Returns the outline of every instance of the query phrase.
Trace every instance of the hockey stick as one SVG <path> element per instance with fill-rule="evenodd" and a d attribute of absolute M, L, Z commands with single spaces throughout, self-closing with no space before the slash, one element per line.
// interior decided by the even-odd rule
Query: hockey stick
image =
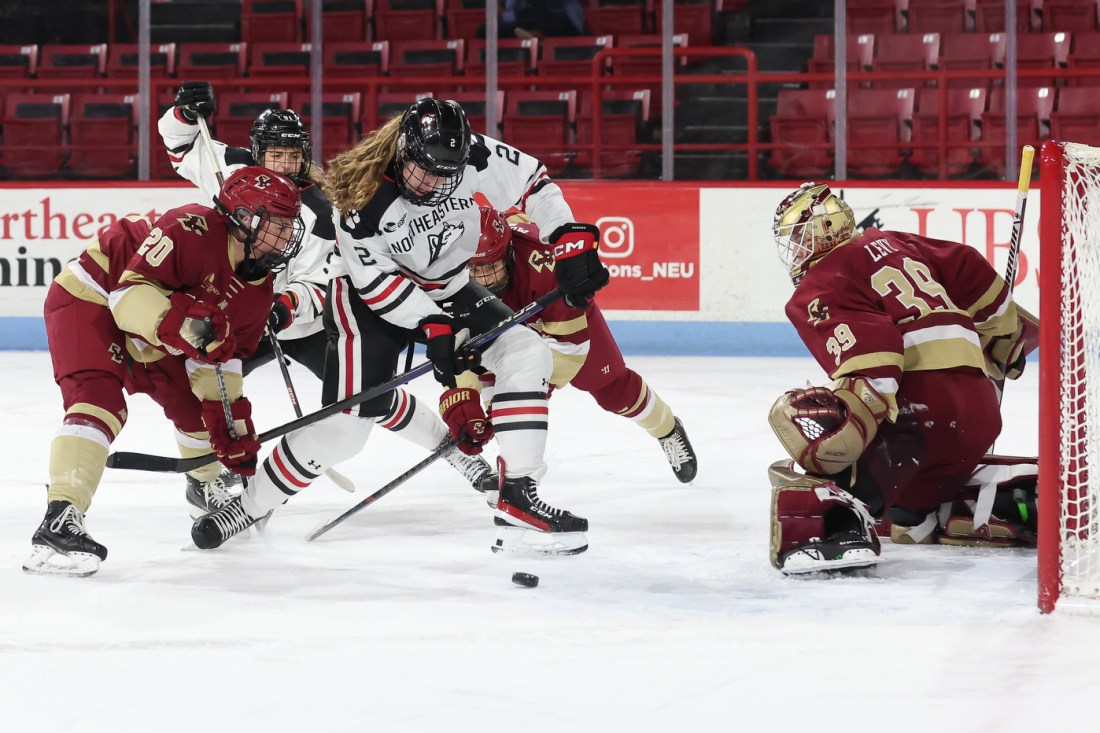
<path fill-rule="evenodd" d="M 296 417 L 301 418 L 303 414 L 297 396 L 285 359 L 284 353 L 274 331 L 267 327 L 266 333 L 276 359 L 279 364 L 286 389 Z M 323 471 L 326 476 L 342 489 L 350 493 L 354 493 L 356 488 L 353 482 L 348 478 L 331 467 Z"/>
<path fill-rule="evenodd" d="M 436 450 L 407 471 L 396 478 L 338 516 L 326 522 L 315 529 L 306 536 L 306 541 L 312 541 L 392 491 L 417 474 L 425 468 L 455 448 L 457 441 L 452 438 L 447 441 Z"/>
<path fill-rule="evenodd" d="M 379 396 L 432 371 L 432 362 L 426 361 L 388 381 L 261 434 L 258 439 L 263 443 L 314 423 Z M 174 473 L 190 471 L 211 462 L 211 454 L 190 458 L 177 458 L 130 452 L 119 451 L 108 456 L 107 465 L 112 468 Z M 542 310 L 562 295 L 560 288 L 555 288 L 502 321 L 496 326 L 466 342 L 463 348 L 478 348 L 488 343 L 513 326 L 522 323 Z"/>

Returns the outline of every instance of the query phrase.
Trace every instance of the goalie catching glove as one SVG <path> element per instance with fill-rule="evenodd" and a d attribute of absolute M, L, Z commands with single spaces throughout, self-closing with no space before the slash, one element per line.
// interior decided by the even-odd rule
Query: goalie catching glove
<path fill-rule="evenodd" d="M 257 438 L 251 416 L 251 405 L 247 398 L 242 397 L 230 405 L 234 433 L 239 437 L 233 438 L 230 434 L 222 401 L 203 400 L 201 404 L 201 415 L 202 421 L 208 432 L 211 446 L 215 454 L 223 465 L 244 476 L 254 476 L 256 471 L 257 457 L 261 444 Z"/>
<path fill-rule="evenodd" d="M 568 223 L 557 228 L 549 237 L 548 241 L 554 248 L 555 267 L 554 273 L 567 305 L 585 310 L 597 291 L 609 284 L 609 271 L 600 261 L 598 255 L 599 229 L 592 224 Z"/>
<path fill-rule="evenodd" d="M 469 388 L 447 390 L 440 398 L 440 413 L 449 430 L 450 436 L 457 441 L 457 449 L 468 455 L 476 455 L 482 452 L 484 444 L 494 436 L 494 430 L 481 405 L 478 392 Z"/>
<path fill-rule="evenodd" d="M 769 423 L 784 447 L 797 464 L 809 472 L 820 475 L 837 474 L 855 463 L 877 433 L 878 427 L 889 411 L 889 405 L 865 377 L 839 379 L 835 388 L 815 387 L 788 391 L 775 402 L 769 414 Z"/>
<path fill-rule="evenodd" d="M 230 335 L 230 326 L 223 312 L 215 306 L 181 292 L 173 292 L 170 297 L 170 307 L 158 326 L 156 332 L 157 337 L 172 355 L 181 355 L 206 363 L 224 362 L 233 356 L 236 346 L 234 339 Z"/>

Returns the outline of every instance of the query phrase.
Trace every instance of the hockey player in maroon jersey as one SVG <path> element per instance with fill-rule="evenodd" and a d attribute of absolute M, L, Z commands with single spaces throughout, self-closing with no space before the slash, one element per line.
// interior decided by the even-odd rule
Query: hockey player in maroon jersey
<path fill-rule="evenodd" d="M 568 384 L 590 394 L 604 410 L 631 419 L 658 440 L 677 479 L 684 483 L 692 481 L 697 473 L 697 459 L 681 421 L 636 372 L 628 368 L 595 300 L 581 309 L 558 299 L 529 322 L 551 348 L 553 359 L 552 387 L 560 389 Z M 553 248 L 543 243 L 537 226 L 520 213 L 507 220 L 498 210 L 481 206 L 481 236 L 478 248 L 468 267 L 472 279 L 483 285 L 515 311 L 557 287 L 554 271 Z M 491 384 L 493 376 L 486 374 L 479 379 L 483 385 Z"/>
<path fill-rule="evenodd" d="M 775 214 L 774 233 L 780 256 L 796 286 L 785 312 L 805 344 L 832 381 L 827 386 L 788 390 L 772 407 L 768 421 L 794 461 L 774 463 L 769 474 L 773 483 L 771 556 L 773 564 L 787 574 L 875 565 L 881 552 L 873 520 L 885 517 L 892 521 L 894 542 L 968 544 L 1034 544 L 1036 464 L 1032 461 L 984 457 L 1002 428 L 998 397 L 991 376 L 1019 377 L 1026 354 L 1025 325 L 1002 279 L 976 249 L 964 245 L 896 231 L 858 230 L 850 207 L 826 186 L 807 183 L 783 199 Z"/>
<path fill-rule="evenodd" d="M 109 447 L 127 420 L 124 391 L 151 395 L 175 426 L 181 454 L 189 458 L 213 451 L 219 460 L 190 473 L 202 482 L 216 476 L 223 464 L 244 475 L 254 475 L 259 446 L 251 420 L 251 405 L 242 392 L 241 360 L 252 354 L 264 331 L 273 298 L 272 272 L 286 265 L 299 248 L 303 232 L 298 187 L 282 175 L 257 167 L 244 167 L 228 176 L 217 197 L 218 209 L 191 204 L 168 211 L 150 226 L 149 221 L 124 219 L 111 226 L 55 279 L 45 301 L 45 320 L 55 379 L 62 391 L 66 417 L 52 440 L 46 516 L 32 538 L 33 554 L 22 566 L 28 573 L 85 576 L 95 573 L 108 551 L 88 534 L 83 520 L 103 473 Z M 214 369 L 221 365 L 234 424 L 231 432 Z"/>

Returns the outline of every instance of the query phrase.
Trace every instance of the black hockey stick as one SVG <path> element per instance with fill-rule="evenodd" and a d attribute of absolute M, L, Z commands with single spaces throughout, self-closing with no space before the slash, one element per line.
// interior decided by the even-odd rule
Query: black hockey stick
<path fill-rule="evenodd" d="M 305 536 L 307 541 L 312 541 L 392 491 L 414 476 L 447 453 L 455 448 L 457 441 L 452 438 L 443 443 L 440 447 L 407 471 L 338 516 L 326 522 Z"/>
<path fill-rule="evenodd" d="M 386 382 L 327 406 L 317 411 L 265 432 L 259 436 L 260 443 L 264 443 L 304 427 L 372 399 L 431 371 L 433 363 L 426 361 Z M 211 454 L 188 458 L 176 458 L 131 452 L 117 451 L 108 457 L 107 466 L 111 468 L 176 473 L 194 470 L 211 462 L 215 457 Z M 488 343 L 513 326 L 522 323 L 548 306 L 562 295 L 560 288 L 555 288 L 502 321 L 496 326 L 466 342 L 462 348 L 478 348 Z"/>

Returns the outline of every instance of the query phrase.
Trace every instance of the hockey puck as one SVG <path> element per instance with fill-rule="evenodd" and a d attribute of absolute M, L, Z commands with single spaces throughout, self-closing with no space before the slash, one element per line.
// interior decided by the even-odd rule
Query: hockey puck
<path fill-rule="evenodd" d="M 512 576 L 512 582 L 518 585 L 531 588 L 537 587 L 539 583 L 539 579 L 536 575 L 520 572 L 515 572 Z"/>

